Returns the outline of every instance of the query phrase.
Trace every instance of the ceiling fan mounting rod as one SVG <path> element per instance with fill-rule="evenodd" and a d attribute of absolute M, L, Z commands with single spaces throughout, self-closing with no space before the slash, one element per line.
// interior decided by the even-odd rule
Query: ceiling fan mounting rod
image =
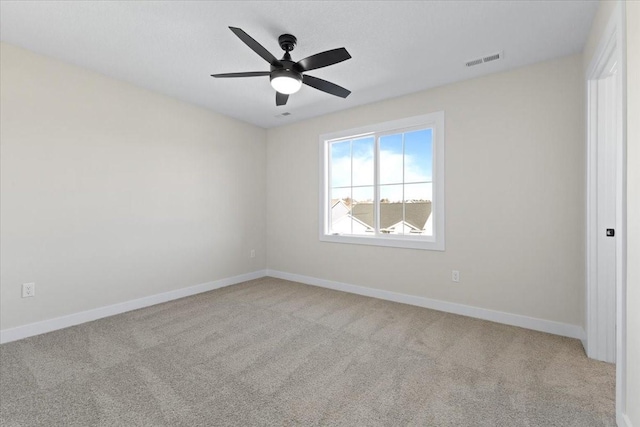
<path fill-rule="evenodd" d="M 290 34 L 283 34 L 279 36 L 278 40 L 280 47 L 288 53 L 294 49 L 297 43 L 297 41 L 296 37 Z"/>

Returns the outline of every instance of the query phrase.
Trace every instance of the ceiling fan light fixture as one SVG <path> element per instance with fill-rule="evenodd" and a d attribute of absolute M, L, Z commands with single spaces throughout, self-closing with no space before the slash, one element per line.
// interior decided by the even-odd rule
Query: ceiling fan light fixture
<path fill-rule="evenodd" d="M 291 70 L 283 69 L 273 70 L 270 76 L 270 81 L 273 88 L 279 93 L 289 95 L 298 92 L 302 85 L 302 78 L 301 74 Z"/>

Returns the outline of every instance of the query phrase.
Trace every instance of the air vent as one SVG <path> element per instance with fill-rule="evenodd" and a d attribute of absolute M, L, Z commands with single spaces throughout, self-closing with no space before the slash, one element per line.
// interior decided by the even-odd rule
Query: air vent
<path fill-rule="evenodd" d="M 283 118 L 291 115 L 291 113 L 289 112 L 286 112 L 279 114 L 274 117 L 278 118 Z"/>
<path fill-rule="evenodd" d="M 483 58 L 483 61 L 484 63 L 497 60 L 500 59 L 500 55 L 498 52 L 497 54 L 491 55 Z"/>
<path fill-rule="evenodd" d="M 485 56 L 484 57 L 472 60 L 465 63 L 466 66 L 469 67 L 475 66 L 480 64 L 494 61 L 502 59 L 503 55 L 503 52 L 498 52 L 500 53 L 497 53 Z"/>
<path fill-rule="evenodd" d="M 470 67 L 481 64 L 483 61 L 483 59 L 482 58 L 467 62 L 466 65 L 468 67 Z"/>

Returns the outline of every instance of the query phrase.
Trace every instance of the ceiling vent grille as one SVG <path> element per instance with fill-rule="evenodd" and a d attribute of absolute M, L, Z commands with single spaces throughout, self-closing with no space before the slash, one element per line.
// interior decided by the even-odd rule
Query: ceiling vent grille
<path fill-rule="evenodd" d="M 476 59 L 468 62 L 466 62 L 466 66 L 469 67 L 471 67 L 477 65 L 482 64 L 483 60 L 481 57 L 480 59 Z"/>
<path fill-rule="evenodd" d="M 476 66 L 481 64 L 494 61 L 499 60 L 503 58 L 503 52 L 499 52 L 494 54 L 489 55 L 469 61 L 464 64 L 468 67 Z"/>

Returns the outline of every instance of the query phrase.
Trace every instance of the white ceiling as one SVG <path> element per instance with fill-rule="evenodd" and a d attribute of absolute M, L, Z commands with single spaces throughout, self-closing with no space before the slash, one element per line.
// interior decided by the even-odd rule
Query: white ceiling
<path fill-rule="evenodd" d="M 221 113 L 266 128 L 272 127 L 461 80 L 472 78 L 582 51 L 597 5 L 596 1 L 289 1 L 161 1 L 2 1 L 0 5 L 0 36 L 2 41 L 63 60 Z M 298 37 L 298 45 L 292 53 L 294 61 L 336 47 L 346 47 L 353 59 L 308 73 L 330 81 L 353 91 L 347 99 L 335 97 L 306 86 L 290 97 L 287 106 L 275 107 L 275 91 L 270 87 L 268 77 L 233 79 L 215 79 L 209 76 L 214 73 L 269 70 L 269 65 L 231 32 L 227 26 L 239 26 L 277 57 L 283 54 L 277 42 L 279 34 L 290 33 Z M 499 51 L 504 51 L 504 60 L 467 68 L 464 62 Z M 276 117 L 284 112 L 291 112 L 289 117 Z"/>

